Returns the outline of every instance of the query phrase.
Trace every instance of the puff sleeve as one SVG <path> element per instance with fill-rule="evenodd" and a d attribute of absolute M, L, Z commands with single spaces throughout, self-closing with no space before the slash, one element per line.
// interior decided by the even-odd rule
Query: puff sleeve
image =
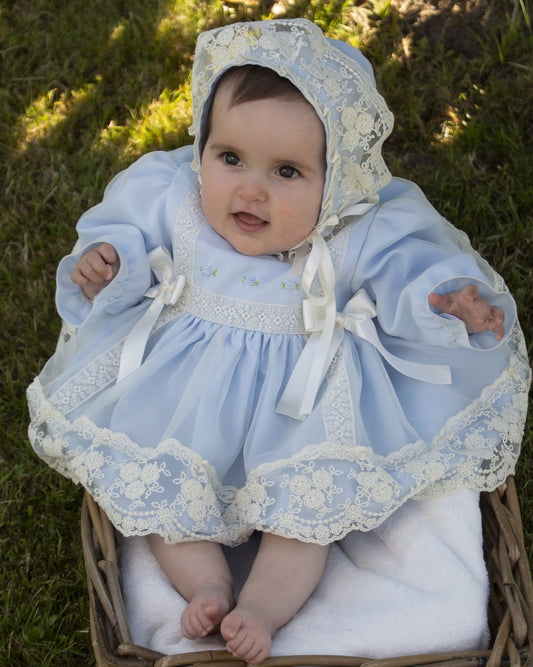
<path fill-rule="evenodd" d="M 147 254 L 160 245 L 172 251 L 172 230 L 180 200 L 196 181 L 196 176 L 189 167 L 193 152 L 189 146 L 168 153 L 160 151 L 147 154 L 114 178 L 106 188 L 102 202 L 87 211 L 80 219 L 77 225 L 78 239 L 74 251 L 62 259 L 57 270 L 56 302 L 60 316 L 74 327 L 79 327 L 97 313 L 115 314 L 135 305 L 141 301 L 152 280 Z M 72 282 L 70 275 L 79 260 L 88 250 L 103 243 L 109 243 L 115 248 L 120 260 L 120 268 L 114 280 L 97 295 L 92 303 L 85 298 L 80 288 Z"/>
<path fill-rule="evenodd" d="M 379 325 L 387 335 L 431 346 L 471 348 L 481 350 L 494 348 L 507 340 L 516 320 L 516 306 L 501 278 L 473 249 L 465 235 L 456 229 L 439 215 L 415 185 L 396 179 L 386 190 L 386 198 L 364 230 L 365 236 L 351 282 L 352 293 L 363 287 L 375 302 Z M 442 315 L 427 302 L 430 292 L 444 294 L 461 289 L 470 284 L 477 285 L 480 295 L 492 305 L 501 307 L 505 314 L 505 337 L 498 342 L 492 332 L 469 335 L 463 322 L 450 316 Z"/>

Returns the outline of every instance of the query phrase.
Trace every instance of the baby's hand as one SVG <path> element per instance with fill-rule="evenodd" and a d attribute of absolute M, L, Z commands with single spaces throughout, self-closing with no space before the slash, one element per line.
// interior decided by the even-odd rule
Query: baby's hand
<path fill-rule="evenodd" d="M 472 284 L 458 291 L 442 295 L 431 293 L 428 298 L 429 303 L 442 313 L 453 315 L 464 322 L 469 334 L 493 331 L 497 340 L 501 340 L 505 333 L 503 325 L 505 315 L 502 309 L 496 306 L 492 306 L 483 298 L 478 296 L 478 287 Z"/>
<path fill-rule="evenodd" d="M 79 261 L 71 274 L 71 278 L 73 282 L 81 287 L 85 295 L 91 300 L 105 287 L 111 282 L 118 272 L 120 264 L 119 259 L 114 247 L 106 242 L 88 251 Z"/>

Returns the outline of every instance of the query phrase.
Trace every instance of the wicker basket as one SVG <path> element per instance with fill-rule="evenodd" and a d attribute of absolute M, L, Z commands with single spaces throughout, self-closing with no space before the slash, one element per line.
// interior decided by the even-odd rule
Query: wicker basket
<path fill-rule="evenodd" d="M 533 588 L 528 559 L 524 546 L 522 525 L 514 478 L 510 478 L 495 491 L 481 494 L 481 507 L 483 520 L 485 555 L 490 581 L 489 624 L 492 638 L 490 650 L 440 653 L 375 660 L 366 658 L 339 656 L 295 656 L 270 658 L 261 665 L 272 667 L 326 665 L 333 667 L 399 667 L 431 665 L 451 667 L 517 665 L 533 665 Z M 120 585 L 114 530 L 106 516 L 87 493 L 82 508 L 81 528 L 89 591 L 91 635 L 96 660 L 99 667 L 158 667 L 214 665 L 218 667 L 241 667 L 247 663 L 224 651 L 203 651 L 167 656 L 133 644 L 126 616 Z"/>

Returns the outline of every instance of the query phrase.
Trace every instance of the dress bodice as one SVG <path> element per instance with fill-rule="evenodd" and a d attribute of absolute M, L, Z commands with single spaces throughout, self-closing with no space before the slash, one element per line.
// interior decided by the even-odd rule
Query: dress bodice
<path fill-rule="evenodd" d="M 203 319 L 220 324 L 269 333 L 304 334 L 301 311 L 302 293 L 299 275 L 293 275 L 291 264 L 272 256 L 249 257 L 236 252 L 227 241 L 217 234 L 205 220 L 201 210 L 198 189 L 192 189 L 179 215 L 175 230 L 174 249 L 174 269 L 177 274 L 184 274 L 186 282 L 182 297 L 176 306 L 177 311 L 183 310 Z"/>

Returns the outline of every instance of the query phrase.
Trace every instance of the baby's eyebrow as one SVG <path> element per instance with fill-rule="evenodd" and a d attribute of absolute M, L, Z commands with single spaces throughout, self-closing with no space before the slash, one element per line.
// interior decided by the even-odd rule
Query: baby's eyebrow
<path fill-rule="evenodd" d="M 210 149 L 216 151 L 224 151 L 239 152 L 239 150 L 233 147 L 229 144 L 223 143 L 210 143 L 212 144 L 208 144 Z"/>

